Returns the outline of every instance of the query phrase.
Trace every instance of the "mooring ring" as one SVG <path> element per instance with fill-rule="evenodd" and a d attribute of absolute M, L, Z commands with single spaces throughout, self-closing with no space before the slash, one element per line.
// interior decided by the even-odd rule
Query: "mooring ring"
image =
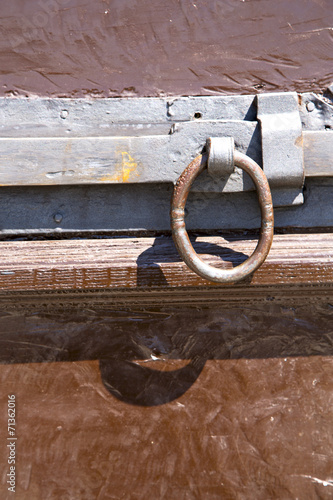
<path fill-rule="evenodd" d="M 245 261 L 239 265 L 231 269 L 218 269 L 204 262 L 196 253 L 190 241 L 186 230 L 184 217 L 185 213 L 185 206 L 190 189 L 194 181 L 207 166 L 207 154 L 197 156 L 188 166 L 180 176 L 175 186 L 172 199 L 171 210 L 171 225 L 173 238 L 178 251 L 180 255 L 189 268 L 203 278 L 213 282 L 222 283 L 233 283 L 242 280 L 250 275 L 261 266 L 268 254 L 273 240 L 274 224 L 272 197 L 267 179 L 263 171 L 256 162 L 247 156 L 235 150 L 234 153 L 234 164 L 242 169 L 249 174 L 255 185 L 258 195 L 261 213 L 261 229 L 258 243 L 252 255 Z"/>

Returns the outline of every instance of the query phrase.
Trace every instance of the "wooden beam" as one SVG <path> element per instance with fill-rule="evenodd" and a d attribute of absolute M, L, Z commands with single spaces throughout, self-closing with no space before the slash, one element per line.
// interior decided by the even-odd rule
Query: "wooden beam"
<path fill-rule="evenodd" d="M 304 161 L 305 177 L 333 177 L 333 133 L 330 129 L 325 131 L 304 131 L 303 134 Z"/>
<path fill-rule="evenodd" d="M 264 287 L 286 287 L 305 286 L 327 288 L 333 287 L 333 234 L 294 234 L 292 235 L 276 235 L 268 258 L 259 270 L 246 280 L 231 287 L 211 283 L 201 278 L 188 269 L 178 256 L 171 238 L 166 237 L 152 238 L 120 238 L 80 240 L 32 241 L 10 241 L 0 242 L 1 261 L 0 268 L 0 292 L 77 291 L 120 291 L 135 292 L 147 290 L 159 292 L 182 288 L 191 289 L 212 290 L 216 292 L 238 288 L 245 292 Z M 200 237 L 194 242 L 195 249 L 211 265 L 229 268 L 242 262 L 255 248 L 256 240 L 250 238 L 239 240 L 232 238 L 227 240 L 219 237 Z"/>

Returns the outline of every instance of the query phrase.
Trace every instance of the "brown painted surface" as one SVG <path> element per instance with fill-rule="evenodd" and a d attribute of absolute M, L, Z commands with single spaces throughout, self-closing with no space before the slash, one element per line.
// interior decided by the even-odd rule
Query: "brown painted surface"
<path fill-rule="evenodd" d="M 17 490 L 15 498 L 26 500 L 137 499 L 254 499 L 332 499 L 333 352 L 332 347 L 333 305 L 316 301 L 304 304 L 277 304 L 273 302 L 252 306 L 200 308 L 160 308 L 131 311 L 111 311 L 109 304 L 96 311 L 80 306 L 54 309 L 41 305 L 38 313 L 32 309 L 22 314 L 14 304 L 1 310 L 0 342 L 1 350 L 0 381 L 1 385 L 0 416 L 1 498 L 5 500 L 15 497 L 6 491 L 7 447 L 6 408 L 8 394 L 15 394 L 17 405 Z"/>
<path fill-rule="evenodd" d="M 332 499 L 332 406 L 332 297 L 326 260 L 332 251 L 322 243 L 308 247 L 311 238 L 306 237 L 293 251 L 292 266 L 270 278 L 273 286 L 230 288 L 227 294 L 219 294 L 215 286 L 209 289 L 210 307 L 201 306 L 209 293 L 203 288 L 169 290 L 164 281 L 158 288 L 149 286 L 151 274 L 161 283 L 161 268 L 154 266 L 154 255 L 148 255 L 148 272 L 142 260 L 141 274 L 135 271 L 135 280 L 145 284 L 130 297 L 120 289 L 101 293 L 41 292 L 33 296 L 2 294 L 0 306 L 0 458 L 1 468 L 0 499 L 36 500 L 145 499 L 212 500 Z M 332 29 L 333 13 L 331 0 L 216 0 L 212 1 L 166 0 L 140 1 L 136 0 L 2 0 L 0 15 L 0 96 L 140 96 L 254 93 L 260 91 L 321 91 L 333 81 Z M 16 494 L 7 492 L 7 395 L 15 394 L 17 407 Z M 305 269 L 296 257 L 304 251 L 305 263 L 316 262 L 306 287 L 290 285 Z M 24 254 L 29 275 L 38 255 L 20 252 L 18 246 L 11 254 L 11 270 Z M 68 272 L 82 254 L 57 253 Z M 111 264 L 89 253 L 92 270 Z M 289 278 L 288 292 L 277 280 Z M 177 280 L 185 279 L 184 267 L 179 267 Z M 160 307 L 167 301 L 182 307 Z M 127 308 L 114 310 L 122 302 Z"/>
<path fill-rule="evenodd" d="M 258 91 L 312 90 L 320 91 L 333 81 L 333 61 L 332 40 L 333 12 L 331 0 L 224 0 L 145 0 L 28 0 L 1 1 L 0 76 L 0 95 L 103 96 L 140 96 L 254 93 Z"/>

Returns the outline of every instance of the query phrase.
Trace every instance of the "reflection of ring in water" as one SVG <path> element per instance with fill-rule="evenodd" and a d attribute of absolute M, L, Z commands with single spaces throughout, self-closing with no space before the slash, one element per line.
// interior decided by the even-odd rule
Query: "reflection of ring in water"
<path fill-rule="evenodd" d="M 142 366 L 143 362 L 134 362 L 126 360 L 110 359 L 104 359 L 100 360 L 100 369 L 103 382 L 108 391 L 118 399 L 126 403 L 143 406 L 155 406 L 164 404 L 174 400 L 181 396 L 192 386 L 199 376 L 205 364 L 206 359 L 202 357 L 196 357 L 180 369 L 170 370 L 170 366 L 179 366 L 180 362 L 183 366 L 184 361 L 176 360 L 159 361 L 154 363 L 160 366 L 163 370 L 158 370 Z"/>

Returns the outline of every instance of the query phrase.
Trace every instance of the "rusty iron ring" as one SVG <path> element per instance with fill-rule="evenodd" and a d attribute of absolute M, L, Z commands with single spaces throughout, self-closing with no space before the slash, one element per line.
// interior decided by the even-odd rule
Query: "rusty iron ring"
<path fill-rule="evenodd" d="M 171 210 L 171 225 L 174 242 L 180 255 L 189 268 L 203 278 L 213 282 L 222 283 L 233 283 L 241 280 L 247 277 L 257 270 L 267 257 L 272 244 L 274 228 L 274 219 L 271 193 L 267 179 L 263 171 L 256 162 L 247 156 L 235 150 L 234 153 L 234 163 L 250 175 L 255 185 L 257 191 L 261 212 L 261 229 L 258 243 L 255 250 L 249 258 L 241 264 L 231 269 L 218 269 L 204 262 L 196 253 L 190 241 L 186 230 L 184 218 L 185 206 L 190 189 L 194 181 L 207 166 L 207 154 L 197 156 L 188 166 L 180 176 L 175 186 L 172 199 Z"/>

